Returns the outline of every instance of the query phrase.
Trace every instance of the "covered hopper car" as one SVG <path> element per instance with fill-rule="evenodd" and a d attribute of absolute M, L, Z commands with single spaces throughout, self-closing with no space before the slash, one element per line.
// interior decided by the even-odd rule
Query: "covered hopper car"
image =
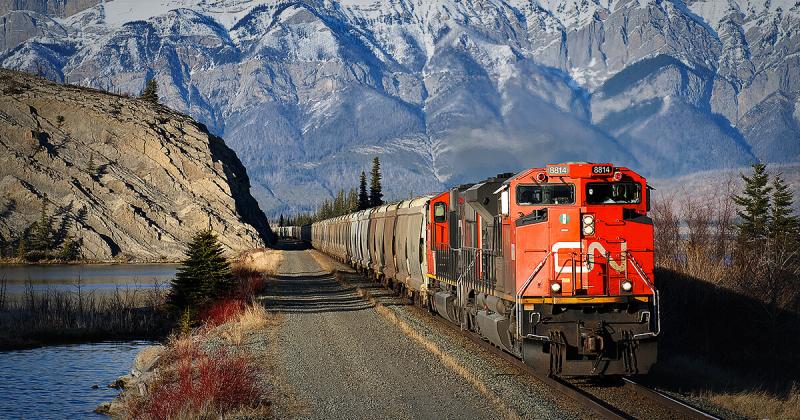
<path fill-rule="evenodd" d="M 537 370 L 565 376 L 632 375 L 647 373 L 656 358 L 660 321 L 658 293 L 653 283 L 653 222 L 648 216 L 650 198 L 646 180 L 632 170 L 612 165 L 580 162 L 548 165 L 514 174 L 502 174 L 479 183 L 459 186 L 441 193 L 382 206 L 304 226 L 280 228 L 279 234 L 309 241 L 313 247 L 347 263 L 378 280 L 386 282 L 449 321 L 476 332 L 496 346 L 519 357 Z"/>

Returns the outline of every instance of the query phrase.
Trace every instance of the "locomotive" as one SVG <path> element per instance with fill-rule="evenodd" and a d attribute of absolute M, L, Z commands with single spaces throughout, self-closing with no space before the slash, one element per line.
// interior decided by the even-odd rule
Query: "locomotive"
<path fill-rule="evenodd" d="M 428 309 L 465 330 L 474 331 L 494 345 L 518 357 L 538 371 L 561 376 L 635 375 L 647 373 L 657 356 L 657 337 L 660 331 L 659 296 L 653 282 L 653 222 L 648 216 L 650 196 L 646 180 L 630 169 L 606 163 L 571 162 L 526 170 L 517 174 L 502 174 L 475 184 L 461 185 L 435 195 L 420 197 L 318 222 L 308 226 L 279 228 L 279 234 L 309 241 L 312 246 L 397 289 Z"/>

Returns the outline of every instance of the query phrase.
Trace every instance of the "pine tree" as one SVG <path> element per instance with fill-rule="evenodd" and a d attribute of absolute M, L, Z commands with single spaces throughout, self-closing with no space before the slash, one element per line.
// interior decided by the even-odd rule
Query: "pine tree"
<path fill-rule="evenodd" d="M 798 228 L 800 224 L 797 217 L 793 213 L 793 194 L 789 186 L 780 174 L 773 176 L 772 191 L 772 205 L 770 217 L 769 234 L 771 238 L 784 241 L 790 239 L 795 239 L 799 233 Z"/>
<path fill-rule="evenodd" d="M 17 258 L 24 259 L 26 255 L 27 249 L 27 244 L 28 240 L 27 235 L 27 231 L 20 236 L 18 243 L 17 250 Z"/>
<path fill-rule="evenodd" d="M 71 235 L 67 235 L 63 242 L 60 250 L 58 255 L 58 259 L 62 261 L 73 261 L 78 259 L 78 243 Z"/>
<path fill-rule="evenodd" d="M 317 214 L 316 216 L 317 220 L 322 220 L 330 218 L 332 213 L 332 204 L 328 199 L 324 200 L 323 204 L 320 210 Z"/>
<path fill-rule="evenodd" d="M 364 171 L 362 171 L 360 177 L 360 182 L 358 196 L 358 210 L 364 210 L 370 208 L 370 201 L 369 196 L 367 190 L 367 184 L 366 175 Z"/>
<path fill-rule="evenodd" d="M 140 96 L 140 99 L 156 104 L 159 103 L 158 86 L 157 82 L 154 78 L 150 78 L 147 82 Z"/>
<path fill-rule="evenodd" d="M 194 235 L 186 251 L 186 257 L 172 282 L 169 303 L 176 308 L 197 307 L 231 290 L 235 283 L 230 268 L 229 263 L 223 254 L 223 249 L 216 235 L 209 229 L 200 231 Z"/>
<path fill-rule="evenodd" d="M 371 173 L 371 180 L 369 202 L 370 200 L 370 206 L 373 207 L 379 206 L 383 204 L 383 198 L 381 182 L 380 162 L 379 157 L 375 157 L 373 161 L 373 165 Z"/>
<path fill-rule="evenodd" d="M 337 193 L 334 202 L 334 217 L 338 217 L 347 213 L 346 198 L 344 189 L 340 189 Z"/>
<path fill-rule="evenodd" d="M 51 249 L 53 238 L 53 218 L 47 215 L 47 202 L 45 197 L 42 204 L 40 218 L 34 225 L 33 230 L 33 235 L 30 242 L 31 250 L 43 253 L 49 252 Z"/>
<path fill-rule="evenodd" d="M 753 176 L 749 177 L 741 175 L 745 185 L 742 195 L 732 196 L 733 202 L 741 208 L 737 212 L 738 216 L 742 219 L 739 225 L 739 241 L 740 245 L 766 239 L 768 235 L 770 215 L 770 195 L 772 188 L 768 185 L 769 177 L 764 164 L 753 164 Z"/>
<path fill-rule="evenodd" d="M 278 225 L 280 227 L 286 226 L 286 221 L 285 223 L 284 215 L 282 214 L 280 214 Z"/>
<path fill-rule="evenodd" d="M 95 163 L 95 161 L 93 157 L 93 152 L 91 155 L 90 153 L 90 158 L 87 164 L 86 171 L 89 176 L 93 178 L 94 178 L 97 173 L 97 167 Z"/>
<path fill-rule="evenodd" d="M 347 209 L 346 213 L 351 213 L 355 212 L 359 210 L 359 203 L 358 194 L 355 188 L 351 188 L 348 193 L 346 203 L 347 201 Z"/>

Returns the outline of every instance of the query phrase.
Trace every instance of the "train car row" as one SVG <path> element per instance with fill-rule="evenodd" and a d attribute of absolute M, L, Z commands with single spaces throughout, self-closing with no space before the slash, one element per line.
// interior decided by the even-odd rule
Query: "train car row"
<path fill-rule="evenodd" d="M 656 359 L 660 321 L 658 293 L 653 284 L 653 224 L 649 216 L 649 191 L 645 179 L 630 169 L 611 165 L 581 162 L 549 165 L 514 174 L 502 174 L 476 184 L 462 185 L 433 196 L 420 197 L 314 223 L 309 226 L 278 227 L 279 236 L 308 240 L 312 246 L 390 285 L 446 319 L 478 333 L 497 346 L 517 356 L 536 369 L 563 376 L 632 375 L 646 373 Z"/>

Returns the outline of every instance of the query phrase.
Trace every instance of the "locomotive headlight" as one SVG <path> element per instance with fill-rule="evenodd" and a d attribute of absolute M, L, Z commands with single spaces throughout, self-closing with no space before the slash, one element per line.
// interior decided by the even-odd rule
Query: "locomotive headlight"
<path fill-rule="evenodd" d="M 585 236 L 589 236 L 594 235 L 595 231 L 595 216 L 591 214 L 586 214 L 582 216 L 582 231 Z"/>
<path fill-rule="evenodd" d="M 624 280 L 621 284 L 622 291 L 629 292 L 632 290 L 633 286 L 632 282 L 628 280 Z"/>
<path fill-rule="evenodd" d="M 551 289 L 553 293 L 559 293 L 561 290 L 561 284 L 559 283 L 552 283 L 551 285 Z"/>

